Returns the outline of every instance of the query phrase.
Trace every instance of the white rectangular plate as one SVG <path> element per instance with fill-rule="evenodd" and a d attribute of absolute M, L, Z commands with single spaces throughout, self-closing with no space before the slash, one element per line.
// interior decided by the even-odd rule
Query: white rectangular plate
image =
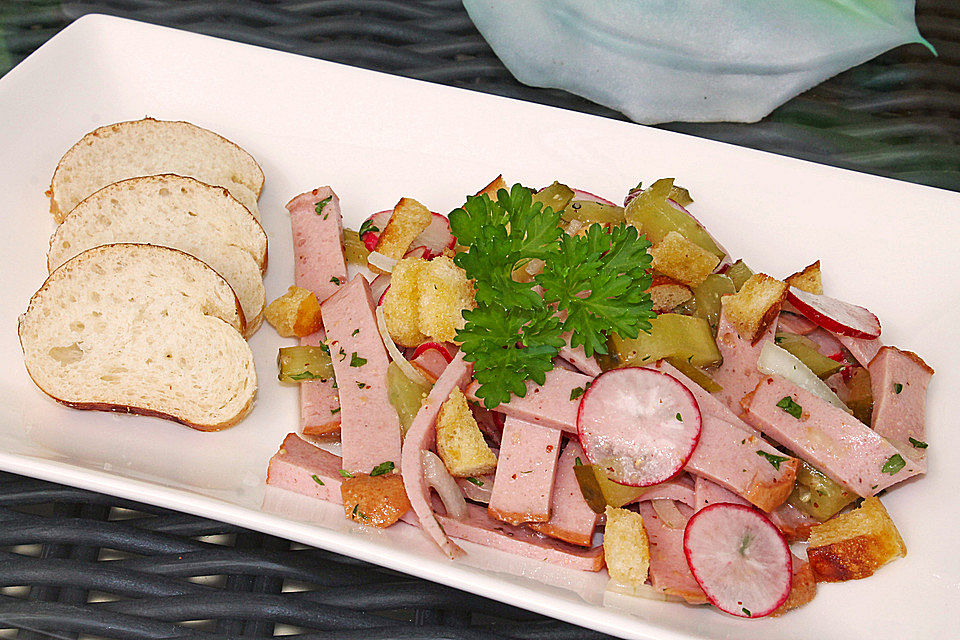
<path fill-rule="evenodd" d="M 396 77 L 115 18 L 87 16 L 68 28 L 0 80 L 0 210 L 7 226 L 0 239 L 3 254 L 0 396 L 0 468 L 210 517 L 339 552 L 616 635 L 632 638 L 758 638 L 947 637 L 949 613 L 960 597 L 960 554 L 956 553 L 959 436 L 953 403 L 958 377 L 960 276 L 960 195 L 841 170 L 601 118 Z M 61 154 L 85 133 L 101 125 L 146 116 L 190 121 L 234 140 L 258 158 L 267 179 L 260 205 L 270 244 L 267 299 L 280 295 L 293 280 L 290 229 L 284 205 L 295 194 L 329 183 L 340 194 L 346 223 L 355 227 L 368 213 L 391 207 L 400 196 L 413 196 L 434 210 L 446 213 L 500 172 L 510 181 L 542 186 L 556 179 L 616 200 L 638 181 L 673 175 L 694 194 L 694 212 L 736 256 L 744 256 L 753 267 L 781 277 L 821 258 L 828 293 L 869 307 L 883 320 L 885 341 L 920 353 L 938 372 L 929 391 L 929 476 L 892 491 L 885 500 L 906 541 L 910 553 L 866 581 L 822 586 L 813 604 L 779 619 L 744 621 L 707 608 L 620 598 L 603 603 L 604 576 L 559 571 L 467 545 L 468 560 L 449 562 L 411 527 L 372 532 L 346 522 L 333 508 L 316 508 L 295 497 L 264 492 L 265 466 L 286 433 L 297 428 L 297 391 L 275 382 L 276 348 L 288 343 L 266 326 L 251 340 L 261 381 L 257 407 L 243 423 L 222 433 L 201 433 L 155 419 L 69 410 L 46 398 L 26 376 L 16 333 L 17 318 L 45 277 L 45 253 L 53 226 L 44 192 Z"/>

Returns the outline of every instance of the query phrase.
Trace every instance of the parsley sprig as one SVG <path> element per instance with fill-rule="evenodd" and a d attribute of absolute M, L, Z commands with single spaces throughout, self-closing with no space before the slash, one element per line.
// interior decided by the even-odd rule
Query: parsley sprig
<path fill-rule="evenodd" d="M 583 346 L 587 356 L 607 353 L 607 334 L 613 332 L 634 339 L 640 330 L 649 330 L 653 313 L 649 293 L 650 244 L 632 227 L 621 225 L 608 230 L 593 224 L 583 236 L 568 236 L 560 226 L 560 213 L 533 200 L 533 192 L 517 183 L 509 191 L 501 188 L 495 201 L 485 194 L 468 198 L 464 206 L 450 213 L 450 226 L 459 243 L 470 250 L 456 254 L 455 261 L 475 283 L 477 308 L 463 312 L 467 324 L 456 334 L 467 360 L 474 362 L 474 376 L 480 385 L 476 393 L 489 409 L 509 400 L 511 395 L 524 396 L 528 379 L 543 385 L 546 373 L 554 368 L 552 361 L 564 343 L 563 333 L 571 332 L 571 345 Z M 513 273 L 535 259 L 544 261 L 543 271 L 530 282 L 517 282 Z"/>

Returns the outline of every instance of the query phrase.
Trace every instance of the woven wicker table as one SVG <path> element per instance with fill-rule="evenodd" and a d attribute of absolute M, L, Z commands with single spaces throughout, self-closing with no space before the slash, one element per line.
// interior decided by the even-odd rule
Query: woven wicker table
<path fill-rule="evenodd" d="M 0 638 L 270 638 L 289 634 L 308 639 L 450 638 L 585 639 L 606 636 L 354 560 L 234 526 L 12 474 L 0 473 Z M 6 0 L 0 3 L 0 76 L 78 16 L 93 12 L 117 15 L 411 77 L 617 118 L 621 115 L 564 92 L 523 87 L 513 79 L 474 28 L 458 0 L 104 0 L 100 2 L 61 2 L 49 0 Z M 750 125 L 673 123 L 664 128 L 834 165 L 960 191 L 960 6 L 948 0 L 919 0 L 917 13 L 920 30 L 940 52 L 936 59 L 918 45 L 902 47 L 832 79 L 784 105 L 760 123 Z"/>

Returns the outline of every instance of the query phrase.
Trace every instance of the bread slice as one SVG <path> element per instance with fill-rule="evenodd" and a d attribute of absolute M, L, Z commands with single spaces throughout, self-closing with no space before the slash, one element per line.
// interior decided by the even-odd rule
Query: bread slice
<path fill-rule="evenodd" d="M 257 203 L 263 184 L 263 173 L 253 157 L 235 144 L 217 134 L 186 122 L 163 121 L 147 118 L 142 120 L 107 125 L 87 134 L 63 155 L 55 171 L 50 186 L 51 212 L 59 223 L 84 198 L 107 185 L 127 178 L 168 173 L 189 176 L 208 184 L 224 187 L 254 215 L 259 218 Z"/>
<path fill-rule="evenodd" d="M 107 186 L 81 201 L 67 216 L 52 236 L 48 253 L 48 268 L 51 273 L 63 263 L 86 250 L 99 245 L 117 243 L 139 243 L 169 246 L 190 254 L 208 264 L 227 280 L 239 298 L 247 323 L 247 335 L 252 334 L 262 322 L 265 300 L 262 270 L 266 263 L 267 237 L 257 220 L 222 187 L 213 187 L 190 178 L 173 175 L 161 175 L 128 179 Z"/>
<path fill-rule="evenodd" d="M 34 295 L 19 322 L 19 336 L 28 373 L 41 390 L 62 403 L 75 408 L 136 413 L 174 420 L 200 430 L 218 430 L 238 422 L 251 409 L 257 385 L 252 352 L 241 334 L 244 327 L 242 311 L 230 286 L 210 267 L 187 254 L 170 248 L 150 245 L 114 244 L 92 248 L 60 266 Z"/>

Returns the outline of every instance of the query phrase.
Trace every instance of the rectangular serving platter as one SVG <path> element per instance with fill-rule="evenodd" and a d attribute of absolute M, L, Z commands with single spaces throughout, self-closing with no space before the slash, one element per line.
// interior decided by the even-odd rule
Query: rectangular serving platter
<path fill-rule="evenodd" d="M 93 15 L 77 20 L 0 80 L 0 212 L 7 227 L 0 240 L 6 268 L 2 279 L 0 349 L 5 366 L 0 374 L 0 465 L 2 469 L 213 518 L 338 552 L 625 638 L 845 639 L 853 637 L 948 638 L 950 611 L 960 597 L 960 554 L 956 554 L 960 436 L 951 399 L 958 385 L 960 274 L 960 194 L 828 167 L 603 118 L 373 72 L 117 18 Z M 883 321 L 885 342 L 918 352 L 936 369 L 928 404 L 929 474 L 888 493 L 884 501 L 906 540 L 909 554 L 865 581 L 821 586 L 814 603 L 780 618 L 746 622 L 706 608 L 605 594 L 606 575 L 565 571 L 467 544 L 468 557 L 451 563 L 411 526 L 372 531 L 344 520 L 339 508 L 264 487 L 266 463 L 286 434 L 297 429 L 297 391 L 275 379 L 276 349 L 290 343 L 265 326 L 250 340 L 261 382 L 254 412 L 237 427 L 218 433 L 201 433 L 157 419 L 71 410 L 48 399 L 27 377 L 16 333 L 17 319 L 46 276 L 45 255 L 53 225 L 44 193 L 59 158 L 83 134 L 103 124 L 145 117 L 187 120 L 228 137 L 255 155 L 267 179 L 259 206 L 270 241 L 267 299 L 276 298 L 294 281 L 289 220 L 283 205 L 296 193 L 330 184 L 341 198 L 346 224 L 355 228 L 371 212 L 392 207 L 400 196 L 413 196 L 435 211 L 448 212 L 495 176 L 537 187 L 559 180 L 617 201 L 638 181 L 673 176 L 694 195 L 693 212 L 734 255 L 779 278 L 821 259 L 828 293 L 871 308 Z"/>

